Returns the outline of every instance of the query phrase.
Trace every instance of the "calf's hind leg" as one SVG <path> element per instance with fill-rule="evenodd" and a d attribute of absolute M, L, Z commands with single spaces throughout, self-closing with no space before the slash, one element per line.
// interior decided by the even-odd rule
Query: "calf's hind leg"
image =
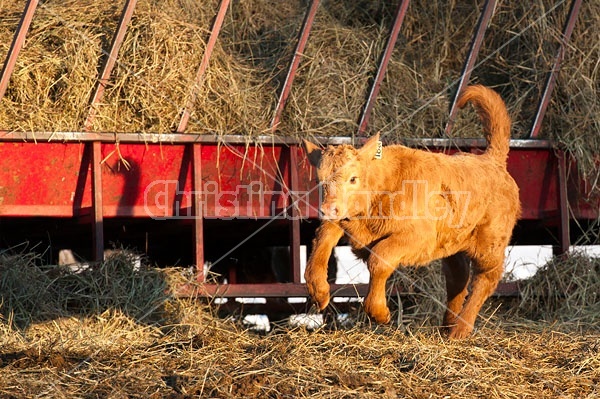
<path fill-rule="evenodd" d="M 467 294 L 467 290 L 470 274 L 470 258 L 464 253 L 460 252 L 442 260 L 442 269 L 445 276 L 447 295 L 447 307 L 443 321 L 443 326 L 447 329 L 456 324 L 456 320 L 461 312 Z"/>
<path fill-rule="evenodd" d="M 464 305 L 462 310 L 459 314 L 449 332 L 449 338 L 456 339 L 466 338 L 472 332 L 476 318 L 484 302 L 495 290 L 503 272 L 504 256 L 504 251 L 502 250 L 495 253 L 482 254 L 478 259 L 473 259 L 474 264 L 471 291 Z"/>

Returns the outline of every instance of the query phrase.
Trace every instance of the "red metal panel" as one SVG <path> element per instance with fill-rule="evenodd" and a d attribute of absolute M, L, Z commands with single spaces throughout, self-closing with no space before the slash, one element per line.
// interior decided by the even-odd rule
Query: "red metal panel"
<path fill-rule="evenodd" d="M 7 56 L 2 70 L 0 74 L 0 102 L 4 95 L 14 68 L 17 58 L 25 40 L 26 35 L 29 29 L 35 11 L 38 4 L 38 0 L 28 0 L 26 4 L 19 24 L 16 31 Z"/>
<path fill-rule="evenodd" d="M 73 143 L 69 144 L 57 143 L 12 143 L 0 142 L 0 215 L 21 216 L 74 216 L 78 208 L 91 206 L 91 180 L 85 176 L 89 174 L 89 153 L 86 160 L 85 144 Z"/>
<path fill-rule="evenodd" d="M 558 194 L 556 183 L 557 181 L 557 167 L 556 160 L 553 154 L 550 150 L 543 151 L 537 150 L 514 150 L 509 153 L 508 170 L 520 187 L 520 196 L 522 207 L 522 218 L 527 220 L 544 219 L 556 215 L 558 208 L 557 200 Z"/>
<path fill-rule="evenodd" d="M 177 294 L 183 296 L 200 296 L 223 297 L 303 297 L 307 296 L 307 292 L 305 284 L 282 283 L 274 283 L 270 284 L 224 284 L 220 285 L 212 284 L 207 284 L 196 287 L 188 286 Z M 347 285 L 337 284 L 331 284 L 331 296 L 341 296 L 348 297 L 365 296 L 368 289 L 368 284 Z"/>
<path fill-rule="evenodd" d="M 230 0 L 221 0 L 218 12 L 214 22 L 212 30 L 199 68 L 196 77 L 191 93 L 186 106 L 183 111 L 179 124 L 176 131 L 180 133 L 183 133 L 187 127 L 190 116 L 190 112 L 189 110 L 193 108 L 199 87 L 201 86 L 217 39 L 221 29 Z"/>
<path fill-rule="evenodd" d="M 410 0 L 401 0 L 397 7 L 396 16 L 385 48 L 383 53 L 369 94 L 359 122 L 358 134 L 362 135 L 366 130 L 372 110 L 382 82 L 387 70 L 387 66 L 392 55 L 403 20 L 410 2 Z"/>
<path fill-rule="evenodd" d="M 82 143 L 0 142 L 0 216 L 79 216 L 90 213 L 92 203 L 90 157 Z M 125 144 L 103 143 L 101 147 L 104 217 L 122 216 L 168 218 L 175 216 L 192 219 L 192 182 L 191 155 L 186 155 L 185 145 L 129 143 Z M 292 186 L 286 145 L 246 146 L 242 144 L 203 143 L 201 149 L 204 216 L 210 218 L 250 217 L 255 218 L 285 217 L 290 198 L 286 187 Z M 553 150 L 546 148 L 513 148 L 509 154 L 508 167 L 520 187 L 524 219 L 542 220 L 558 216 L 558 162 Z M 314 171 L 298 146 L 292 146 L 289 150 L 295 152 L 297 173 L 298 214 L 302 217 L 317 218 L 319 199 Z M 569 202 L 575 217 L 594 218 L 598 215 L 598 198 L 586 199 L 585 185 L 574 172 L 568 176 Z M 435 151 L 442 151 L 443 147 L 430 147 Z"/>

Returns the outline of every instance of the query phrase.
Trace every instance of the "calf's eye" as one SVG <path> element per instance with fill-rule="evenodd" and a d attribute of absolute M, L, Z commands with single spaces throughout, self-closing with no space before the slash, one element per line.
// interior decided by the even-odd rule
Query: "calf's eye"
<path fill-rule="evenodd" d="M 354 176 L 352 177 L 351 177 L 349 181 L 351 185 L 352 184 L 356 184 L 358 181 L 358 177 Z"/>

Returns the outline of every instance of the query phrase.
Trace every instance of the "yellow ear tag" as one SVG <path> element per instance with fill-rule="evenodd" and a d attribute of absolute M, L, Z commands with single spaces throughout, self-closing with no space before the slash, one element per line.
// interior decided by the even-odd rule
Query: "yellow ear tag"
<path fill-rule="evenodd" d="M 381 159 L 382 157 L 382 147 L 383 149 L 382 141 L 378 141 L 377 144 L 377 148 L 376 152 L 374 156 L 374 159 Z"/>

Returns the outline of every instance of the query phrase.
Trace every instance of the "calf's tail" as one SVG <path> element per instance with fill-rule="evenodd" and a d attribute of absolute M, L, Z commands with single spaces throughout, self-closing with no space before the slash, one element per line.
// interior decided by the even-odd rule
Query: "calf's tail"
<path fill-rule="evenodd" d="M 491 89 L 481 85 L 474 85 L 466 88 L 460 96 L 457 103 L 460 108 L 464 107 L 468 102 L 472 103 L 475 107 L 483 123 L 488 145 L 487 153 L 500 162 L 505 163 L 508 157 L 510 137 L 510 131 L 511 121 L 504 102 L 498 93 Z"/>

